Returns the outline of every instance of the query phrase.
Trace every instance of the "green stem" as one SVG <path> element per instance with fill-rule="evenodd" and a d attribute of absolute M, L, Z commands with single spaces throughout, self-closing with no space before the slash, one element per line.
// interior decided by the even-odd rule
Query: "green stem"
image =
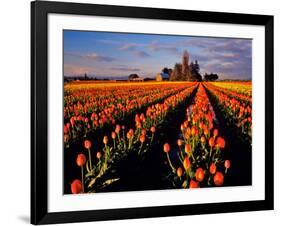
<path fill-rule="evenodd" d="M 84 194 L 84 177 L 83 166 L 81 166 L 81 175 L 82 179 L 81 177 L 82 181 L 82 191 Z"/>
<path fill-rule="evenodd" d="M 154 134 L 153 132 L 151 139 L 150 144 L 152 144 L 154 136 Z"/>
<path fill-rule="evenodd" d="M 176 170 L 173 166 L 170 160 L 170 158 L 168 152 L 167 153 L 167 158 L 170 166 L 174 174 L 176 171 Z"/>
<path fill-rule="evenodd" d="M 92 172 L 92 165 L 91 156 L 91 152 L 89 148 L 88 151 L 89 159 L 90 165 L 90 169 Z"/>
<path fill-rule="evenodd" d="M 212 148 L 211 146 L 210 153 L 210 159 L 212 155 Z"/>
<path fill-rule="evenodd" d="M 143 144 L 142 142 L 138 153 L 140 155 Z"/>

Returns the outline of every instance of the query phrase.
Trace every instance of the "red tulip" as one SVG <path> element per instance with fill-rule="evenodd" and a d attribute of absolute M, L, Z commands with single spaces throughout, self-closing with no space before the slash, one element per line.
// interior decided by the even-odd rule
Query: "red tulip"
<path fill-rule="evenodd" d="M 86 140 L 84 142 L 84 146 L 86 149 L 90 149 L 92 145 L 91 142 L 92 141 Z"/>
<path fill-rule="evenodd" d="M 100 159 L 102 157 L 102 153 L 98 151 L 96 154 L 97 159 Z"/>
<path fill-rule="evenodd" d="M 213 133 L 214 137 L 217 137 L 218 135 L 218 130 L 216 128 Z"/>
<path fill-rule="evenodd" d="M 85 155 L 81 153 L 82 154 L 78 154 L 76 161 L 77 165 L 81 167 L 82 166 L 86 163 L 86 156 Z"/>
<path fill-rule="evenodd" d="M 145 142 L 145 135 L 142 134 L 140 137 L 140 142 L 143 143 Z"/>
<path fill-rule="evenodd" d="M 216 173 L 213 179 L 215 185 L 219 186 L 223 185 L 224 181 L 224 175 L 220 172 L 216 172 Z"/>
<path fill-rule="evenodd" d="M 198 182 L 197 182 L 193 180 L 191 180 L 190 183 L 189 188 L 199 188 L 200 187 Z"/>
<path fill-rule="evenodd" d="M 218 148 L 223 149 L 225 146 L 225 141 L 222 137 L 218 137 L 216 141 L 216 144 Z"/>
<path fill-rule="evenodd" d="M 156 129 L 155 126 L 152 126 L 150 130 L 152 133 L 155 133 Z"/>
<path fill-rule="evenodd" d="M 78 194 L 82 192 L 82 184 L 80 180 L 76 179 L 71 183 L 71 192 L 74 194 Z"/>
<path fill-rule="evenodd" d="M 230 161 L 229 160 L 225 160 L 225 161 L 224 165 L 226 169 L 230 168 Z"/>
<path fill-rule="evenodd" d="M 116 125 L 115 131 L 118 135 L 120 131 L 120 128 L 121 130 L 119 123 L 118 125 Z"/>
<path fill-rule="evenodd" d="M 212 163 L 209 168 L 209 172 L 212 174 L 215 174 L 217 169 L 216 165 L 214 164 L 216 163 Z"/>

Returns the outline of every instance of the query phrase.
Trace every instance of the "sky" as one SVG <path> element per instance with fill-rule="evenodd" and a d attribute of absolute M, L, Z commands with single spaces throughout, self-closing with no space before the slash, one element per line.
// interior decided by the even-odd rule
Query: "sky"
<path fill-rule="evenodd" d="M 228 38 L 204 37 L 169 35 L 145 34 L 121 33 L 86 31 L 76 31 L 64 30 L 64 76 L 78 76 L 86 74 L 91 77 L 101 78 L 118 79 L 127 78 L 129 74 L 135 73 L 144 78 L 148 77 L 153 78 L 165 67 L 174 68 L 175 63 L 181 63 L 184 50 L 188 51 L 190 58 L 190 62 L 197 60 L 199 64 L 201 74 L 210 73 L 217 73 L 220 79 L 251 79 L 252 75 L 252 42 L 250 39 Z"/>

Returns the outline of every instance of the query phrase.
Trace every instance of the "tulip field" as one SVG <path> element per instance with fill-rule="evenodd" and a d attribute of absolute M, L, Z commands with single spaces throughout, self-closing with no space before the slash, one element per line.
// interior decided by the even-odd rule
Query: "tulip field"
<path fill-rule="evenodd" d="M 251 82 L 148 82 L 78 81 L 64 84 L 64 124 L 63 128 L 64 148 L 64 194 L 70 194 L 146 190 L 203 188 L 208 187 L 252 185 L 252 89 Z"/>

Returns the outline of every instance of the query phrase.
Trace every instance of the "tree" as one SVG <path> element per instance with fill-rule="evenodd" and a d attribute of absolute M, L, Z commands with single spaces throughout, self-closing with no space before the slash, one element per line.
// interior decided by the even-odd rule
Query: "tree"
<path fill-rule="evenodd" d="M 136 74 L 130 74 L 129 76 L 129 80 L 132 80 L 138 78 L 140 77 Z"/>
<path fill-rule="evenodd" d="M 165 66 L 162 70 L 163 73 L 169 74 L 169 69 L 166 67 Z"/>
<path fill-rule="evenodd" d="M 202 77 L 200 73 L 199 74 L 200 68 L 200 67 L 197 60 L 195 60 L 195 63 L 191 62 L 190 67 L 191 75 L 192 73 L 191 80 L 196 81 L 202 81 Z"/>
<path fill-rule="evenodd" d="M 190 80 L 192 76 L 190 71 L 189 64 L 189 55 L 187 51 L 185 50 L 183 54 L 182 61 L 182 67 L 181 74 L 182 80 Z"/>
<path fill-rule="evenodd" d="M 205 81 L 214 81 L 218 79 L 220 77 L 218 75 L 213 73 L 209 74 L 205 73 L 204 78 Z"/>
<path fill-rule="evenodd" d="M 170 78 L 171 81 L 177 81 L 182 79 L 182 65 L 180 63 L 176 63 L 174 67 L 174 70 L 173 70 L 171 75 Z"/>

